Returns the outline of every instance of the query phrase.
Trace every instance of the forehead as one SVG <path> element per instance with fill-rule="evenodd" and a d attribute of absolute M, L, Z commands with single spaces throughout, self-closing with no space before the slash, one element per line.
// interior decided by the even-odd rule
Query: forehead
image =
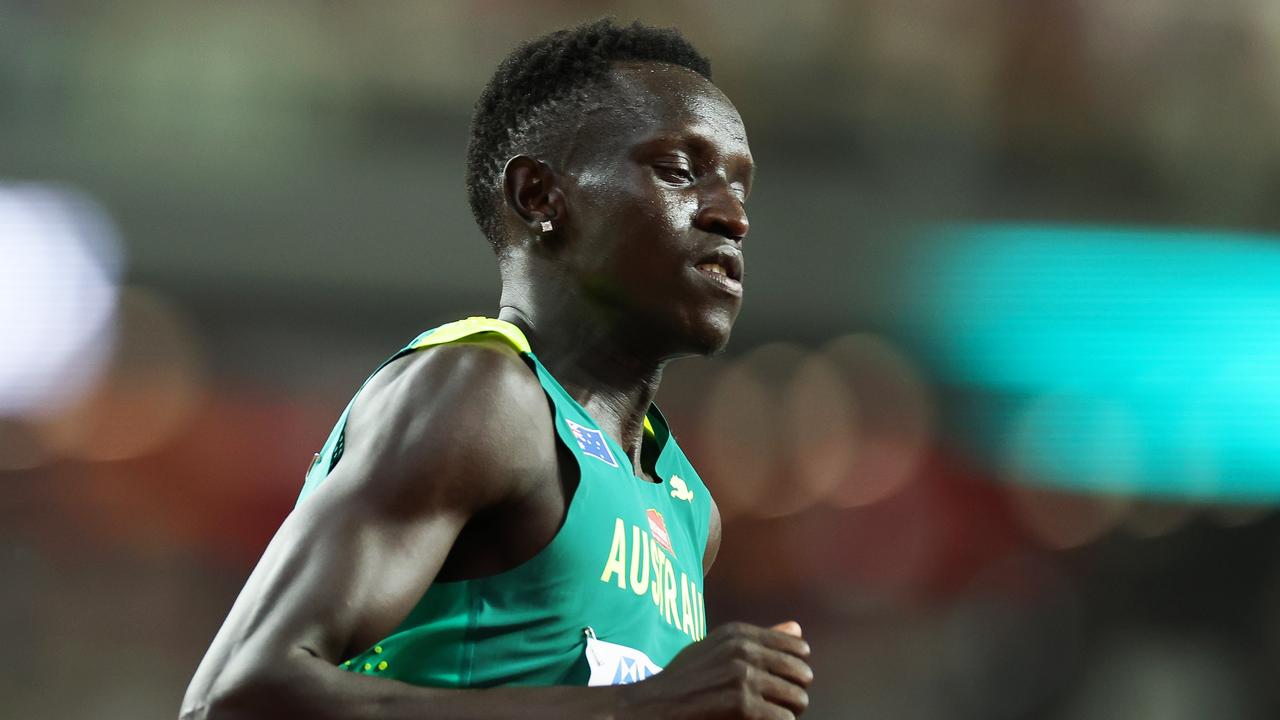
<path fill-rule="evenodd" d="M 701 75 L 682 67 L 663 63 L 630 62 L 617 64 L 610 72 L 610 87 L 608 99 L 584 118 L 584 129 L 605 146 L 630 146 L 659 138 L 691 141 L 714 149 L 718 153 L 750 164 L 751 156 L 744 125 L 735 107 L 717 87 Z"/>

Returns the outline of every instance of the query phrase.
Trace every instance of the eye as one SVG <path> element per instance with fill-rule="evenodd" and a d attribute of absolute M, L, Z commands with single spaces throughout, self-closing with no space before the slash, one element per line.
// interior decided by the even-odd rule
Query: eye
<path fill-rule="evenodd" d="M 686 183 L 692 183 L 695 179 L 692 169 L 685 164 L 668 162 L 655 164 L 654 168 L 656 173 L 665 180 L 669 182 Z"/>
<path fill-rule="evenodd" d="M 693 178 L 692 172 L 688 168 L 671 166 L 657 166 L 658 173 L 666 179 L 684 182 L 692 182 Z"/>

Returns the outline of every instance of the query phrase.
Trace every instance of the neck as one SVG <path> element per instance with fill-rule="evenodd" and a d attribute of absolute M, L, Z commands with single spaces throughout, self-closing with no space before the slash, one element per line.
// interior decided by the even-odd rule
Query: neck
<path fill-rule="evenodd" d="M 642 474 L 641 457 L 644 419 L 659 386 L 666 358 L 655 352 L 655 346 L 644 342 L 635 330 L 609 318 L 575 293 L 556 289 L 540 292 L 528 286 L 505 284 L 498 318 L 516 325 L 524 332 L 540 361 L 575 400 L 584 407 L 604 432 L 613 437 L 627 453 L 637 474 Z"/>

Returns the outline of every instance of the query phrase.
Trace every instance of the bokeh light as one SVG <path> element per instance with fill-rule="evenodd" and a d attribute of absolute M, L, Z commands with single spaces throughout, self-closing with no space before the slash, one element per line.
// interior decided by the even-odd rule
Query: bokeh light
<path fill-rule="evenodd" d="M 114 229 L 103 211 L 84 195 L 68 188 L 33 184 L 0 184 L 0 339 L 0 416 L 50 412 L 75 401 L 95 380 L 111 348 L 110 324 L 116 305 L 117 283 L 124 259 Z"/>
<path fill-rule="evenodd" d="M 779 411 L 779 430 L 786 440 L 786 492 L 775 493 L 767 509 L 767 515 L 780 516 L 792 514 L 807 508 L 830 493 L 853 473 L 859 448 L 857 440 L 859 416 L 856 400 L 840 368 L 824 354 L 812 353 L 803 358 L 783 388 Z"/>
<path fill-rule="evenodd" d="M 769 483 L 773 482 L 777 459 L 776 425 L 769 414 L 774 410 L 770 389 L 745 365 L 735 364 L 720 374 L 707 398 L 700 433 L 705 454 L 700 472 L 714 493 L 722 516 L 727 519 L 754 511 L 767 494 Z"/>
<path fill-rule="evenodd" d="M 710 376 L 714 385 L 699 426 L 699 439 L 705 443 L 704 473 L 711 479 L 723 512 L 766 518 L 796 514 L 823 500 L 837 507 L 862 507 L 892 496 L 913 479 L 931 441 L 934 407 L 923 379 L 908 355 L 887 338 L 867 333 L 839 337 L 815 352 L 794 344 L 776 343 L 763 345 Z M 749 458 L 724 467 L 720 458 Z"/>
<path fill-rule="evenodd" d="M 1089 490 L 1144 493 L 1239 502 L 1271 502 L 1280 496 L 1280 380 L 1280 242 L 1260 234 L 1062 225 L 993 224 L 949 227 L 929 237 L 928 252 L 913 269 L 911 287 L 919 288 L 909 312 L 919 342 L 927 348 L 932 372 L 945 382 L 1015 398 L 1034 398 L 1030 419 L 1017 417 L 1017 402 L 993 408 L 982 425 L 970 428 L 977 445 L 997 445 L 1009 425 L 1018 436 L 1007 440 L 1041 481 Z"/>
<path fill-rule="evenodd" d="M 1060 393 L 1033 398 L 1015 417 L 1007 433 L 1007 444 L 1003 461 L 1005 477 L 1015 482 L 1056 485 L 1117 494 L 1129 491 L 1137 486 L 1142 469 L 1136 428 L 1132 414 L 1122 402 L 1100 398 L 1080 397 L 1070 393 Z"/>
<path fill-rule="evenodd" d="M 834 339 L 824 349 L 824 356 L 840 368 L 853 392 L 850 409 L 856 412 L 855 421 L 848 423 L 855 432 L 847 438 L 854 456 L 841 484 L 830 493 L 828 500 L 838 507 L 855 507 L 877 502 L 897 492 L 913 479 L 930 442 L 934 412 L 929 391 L 914 362 L 888 338 L 871 334 L 855 334 Z"/>
<path fill-rule="evenodd" d="M 1047 548 L 1063 550 L 1079 547 L 1095 541 L 1112 531 L 1124 519 L 1130 500 L 1124 496 L 1090 495 L 1031 485 L 1014 484 L 1006 489 L 1012 508 L 1023 527 L 1034 540 Z"/>
<path fill-rule="evenodd" d="M 107 372 L 93 389 L 77 403 L 42 424 L 46 443 L 68 456 L 92 461 L 121 460 L 153 451 L 180 430 L 205 397 L 203 347 L 190 322 L 176 305 L 155 292 L 129 287 L 121 294 L 118 341 Z"/>

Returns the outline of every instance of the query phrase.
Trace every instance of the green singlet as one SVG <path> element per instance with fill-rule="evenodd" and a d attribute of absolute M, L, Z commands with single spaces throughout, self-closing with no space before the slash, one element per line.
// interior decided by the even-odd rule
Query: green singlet
<path fill-rule="evenodd" d="M 514 325 L 495 319 L 474 317 L 428 330 L 378 368 L 410 353 L 436 345 L 498 337 L 514 346 L 536 375 L 554 409 L 557 439 L 577 458 L 581 481 L 569 504 L 564 523 L 548 546 L 515 568 L 483 578 L 433 583 L 402 623 L 384 640 L 340 664 L 347 670 L 425 686 L 448 687 L 488 687 L 504 685 L 596 685 L 635 682 L 656 673 L 684 646 L 706 635 L 702 582 L 711 503 L 707 489 L 676 443 L 664 418 L 652 405 L 645 420 L 646 442 L 658 443 L 658 484 L 634 476 L 626 453 L 563 388 L 533 354 L 524 335 Z M 299 503 L 321 483 L 341 458 L 348 405 L 307 475 Z"/>

